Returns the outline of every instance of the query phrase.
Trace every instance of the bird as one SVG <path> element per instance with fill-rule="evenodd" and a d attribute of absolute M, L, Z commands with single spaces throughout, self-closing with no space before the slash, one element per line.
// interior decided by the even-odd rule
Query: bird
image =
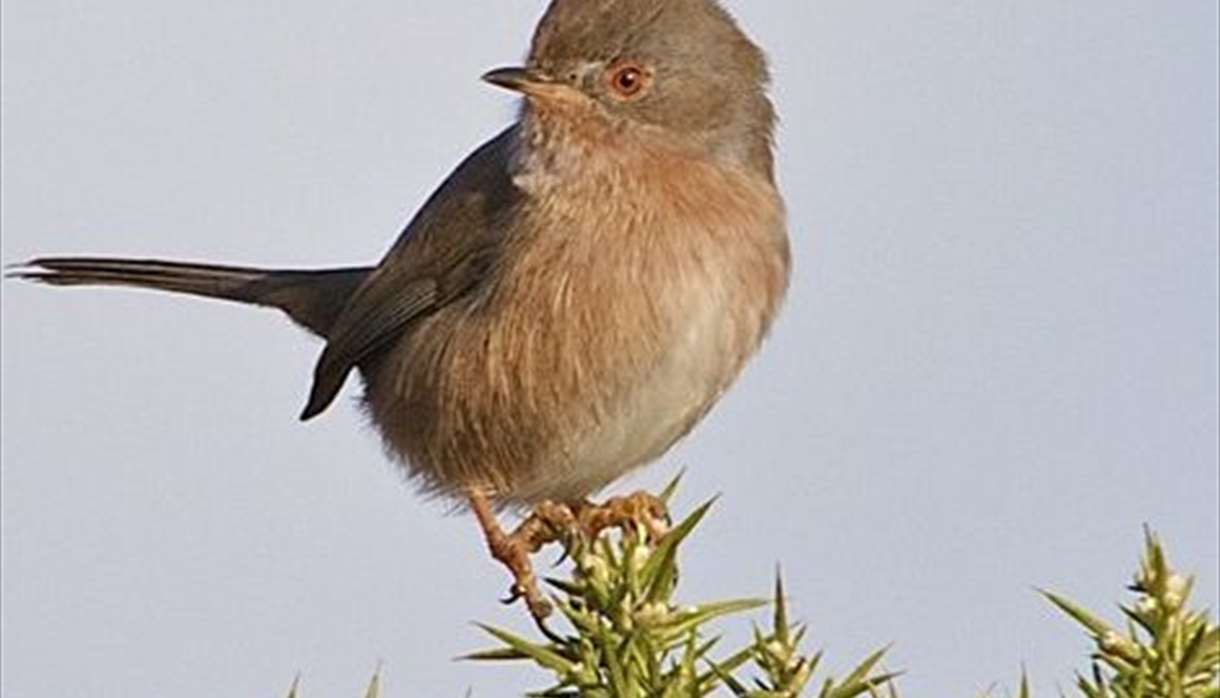
<path fill-rule="evenodd" d="M 766 56 L 718 0 L 551 0 L 538 23 L 523 65 L 493 69 L 481 78 L 520 97 L 515 121 L 466 157 L 423 204 L 380 260 L 372 266 L 325 269 L 271 269 L 147 259 L 46 256 L 19 265 L 12 276 L 55 286 L 128 286 L 276 308 L 324 341 L 301 420 L 324 413 L 353 372 L 363 381 L 363 408 L 391 453 L 424 493 L 448 499 L 474 512 L 492 554 L 513 574 L 512 598 L 524 598 L 536 618 L 550 612 L 528 561 L 540 538 L 520 529 L 510 535 L 497 521 L 504 509 L 531 509 L 545 518 L 587 507 L 587 498 L 624 475 L 658 459 L 698 423 L 726 391 L 766 338 L 788 290 L 791 262 L 785 207 L 775 176 L 775 111 Z"/>

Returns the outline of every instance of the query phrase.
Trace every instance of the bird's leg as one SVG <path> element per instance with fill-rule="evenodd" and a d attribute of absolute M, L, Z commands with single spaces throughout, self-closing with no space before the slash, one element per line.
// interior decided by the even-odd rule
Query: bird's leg
<path fill-rule="evenodd" d="M 647 492 L 640 491 L 630 495 L 612 498 L 600 504 L 585 502 L 574 507 L 577 522 L 585 536 L 590 540 L 594 540 L 607 528 L 620 528 L 626 530 L 633 524 L 641 524 L 652 541 L 657 541 L 668 532 L 670 524 L 667 506 L 663 500 Z"/>
<path fill-rule="evenodd" d="M 540 622 L 552 612 L 552 606 L 544 597 L 539 589 L 537 577 L 534 572 L 530 557 L 548 543 L 561 540 L 565 532 L 575 526 L 575 517 L 568 507 L 547 502 L 539 505 L 530 516 L 509 535 L 499 525 L 487 495 L 480 490 L 469 490 L 468 495 L 471 507 L 477 518 L 493 558 L 505 565 L 515 579 L 507 602 L 524 599 L 533 617 Z"/>

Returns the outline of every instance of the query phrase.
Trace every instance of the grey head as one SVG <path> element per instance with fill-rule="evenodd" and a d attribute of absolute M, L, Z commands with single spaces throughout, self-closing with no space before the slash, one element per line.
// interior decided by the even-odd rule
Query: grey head
<path fill-rule="evenodd" d="M 731 15 L 715 0 L 553 0 L 536 29 L 526 67 L 496 69 L 483 77 L 491 83 L 526 94 L 526 112 L 564 101 L 569 108 L 562 111 L 571 119 L 599 119 L 624 129 L 650 129 L 686 146 L 701 149 L 712 157 L 749 168 L 769 179 L 773 176 L 772 140 L 776 115 L 766 93 L 769 79 L 765 56 L 739 27 Z"/>

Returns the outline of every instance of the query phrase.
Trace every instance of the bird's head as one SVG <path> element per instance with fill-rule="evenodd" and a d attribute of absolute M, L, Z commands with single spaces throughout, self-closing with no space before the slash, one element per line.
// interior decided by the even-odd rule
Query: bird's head
<path fill-rule="evenodd" d="M 661 144 L 686 149 L 716 160 L 751 169 L 769 178 L 772 173 L 772 138 L 775 116 L 767 96 L 768 74 L 764 55 L 716 0 L 554 0 L 538 25 L 525 66 L 495 69 L 483 76 L 487 82 L 524 94 L 523 120 L 532 130 L 537 147 L 611 148 Z"/>

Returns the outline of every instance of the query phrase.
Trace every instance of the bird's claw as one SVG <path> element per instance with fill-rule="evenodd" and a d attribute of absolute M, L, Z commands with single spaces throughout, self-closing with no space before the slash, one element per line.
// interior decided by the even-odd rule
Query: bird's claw
<path fill-rule="evenodd" d="M 577 517 L 583 533 L 589 540 L 595 539 L 607 528 L 620 528 L 629 533 L 634 532 L 633 526 L 637 525 L 642 526 L 652 543 L 660 540 L 668 531 L 672 524 L 666 503 L 661 499 L 650 493 L 641 491 L 622 497 L 615 497 L 601 504 L 585 503 L 577 509 Z"/>
<path fill-rule="evenodd" d="M 545 502 L 541 504 L 511 533 L 507 533 L 500 527 L 486 498 L 476 493 L 471 493 L 471 503 L 482 527 L 493 558 L 505 565 L 515 580 L 502 603 L 509 605 L 523 600 L 539 627 L 546 630 L 543 620 L 553 613 L 553 604 L 540 592 L 530 557 L 549 543 L 564 542 L 562 555 L 554 564 L 558 566 L 570 558 L 573 540 L 594 541 L 608 528 L 619 528 L 632 535 L 641 529 L 655 543 L 668 532 L 671 522 L 665 502 L 651 493 L 639 492 L 631 495 L 613 498 L 601 504 L 584 503 L 574 506 Z"/>
<path fill-rule="evenodd" d="M 520 584 L 515 583 L 510 586 L 506 597 L 499 599 L 500 603 L 504 605 L 512 605 L 527 595 Z"/>

